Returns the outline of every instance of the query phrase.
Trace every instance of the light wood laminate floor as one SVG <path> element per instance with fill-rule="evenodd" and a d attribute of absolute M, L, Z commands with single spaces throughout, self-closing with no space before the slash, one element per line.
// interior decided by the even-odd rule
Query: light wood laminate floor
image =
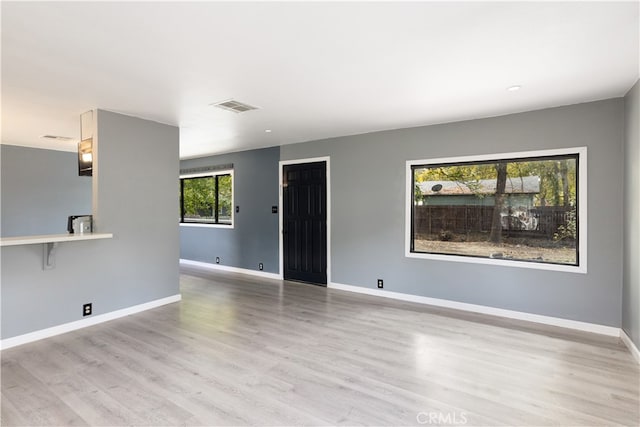
<path fill-rule="evenodd" d="M 2 425 L 398 425 L 591 425 L 639 425 L 639 367 L 621 342 L 616 339 L 520 322 L 298 284 L 225 273 L 214 273 L 184 268 L 181 278 L 183 301 L 2 352 Z"/>

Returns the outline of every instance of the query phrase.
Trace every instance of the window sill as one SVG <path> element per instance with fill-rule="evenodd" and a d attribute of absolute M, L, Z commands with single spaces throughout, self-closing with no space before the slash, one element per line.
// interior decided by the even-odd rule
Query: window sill
<path fill-rule="evenodd" d="M 500 266 L 526 268 L 553 271 L 557 271 L 574 273 L 587 274 L 587 269 L 586 265 L 577 266 L 571 265 L 554 264 L 501 259 L 465 256 L 411 252 L 407 251 L 404 255 L 408 258 L 428 259 L 432 260 L 443 261 L 461 262 L 477 264 L 482 264 Z"/>
<path fill-rule="evenodd" d="M 228 229 L 233 229 L 235 225 L 231 224 L 217 224 L 195 223 L 179 223 L 180 226 L 191 227 L 215 228 Z"/>

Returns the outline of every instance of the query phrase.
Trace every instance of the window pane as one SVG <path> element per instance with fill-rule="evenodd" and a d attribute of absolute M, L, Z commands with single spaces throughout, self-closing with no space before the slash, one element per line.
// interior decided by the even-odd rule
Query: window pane
<path fill-rule="evenodd" d="M 232 180 L 231 175 L 218 175 L 218 215 L 219 223 L 226 224 L 231 224 L 232 220 Z"/>
<path fill-rule="evenodd" d="M 196 178 L 184 179 L 184 192 L 183 196 L 184 210 L 184 222 L 196 222 L 215 223 L 215 177 L 205 177 L 203 178 Z"/>
<path fill-rule="evenodd" d="M 417 166 L 413 166 L 412 252 L 458 255 L 568 265 L 578 265 L 577 168 L 578 154 L 563 156 L 509 160 L 498 159 L 490 162 L 472 162 Z"/>

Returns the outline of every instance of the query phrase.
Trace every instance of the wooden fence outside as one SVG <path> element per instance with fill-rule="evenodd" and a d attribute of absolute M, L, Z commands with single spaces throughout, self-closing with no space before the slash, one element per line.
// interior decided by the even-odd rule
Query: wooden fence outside
<path fill-rule="evenodd" d="M 487 233 L 491 231 L 494 206 L 476 206 L 470 205 L 454 206 L 415 206 L 414 215 L 414 231 L 417 236 L 437 234 L 445 230 L 458 234 L 475 233 Z M 534 236 L 551 238 L 561 224 L 566 226 L 572 208 L 554 207 L 537 207 L 529 210 L 528 214 L 533 216 L 537 223 L 535 230 L 524 230 L 519 226 L 518 221 L 506 221 L 506 226 L 503 222 L 503 231 L 504 235 L 523 236 Z"/>

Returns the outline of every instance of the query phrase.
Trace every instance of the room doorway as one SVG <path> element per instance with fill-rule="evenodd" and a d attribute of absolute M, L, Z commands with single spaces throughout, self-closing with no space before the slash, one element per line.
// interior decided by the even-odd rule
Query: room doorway
<path fill-rule="evenodd" d="M 326 286 L 328 279 L 328 200 L 327 194 L 328 182 L 328 160 L 319 161 L 281 162 L 281 174 L 282 196 L 280 205 L 282 214 L 281 219 L 282 255 L 281 262 L 284 280 L 293 280 Z"/>

